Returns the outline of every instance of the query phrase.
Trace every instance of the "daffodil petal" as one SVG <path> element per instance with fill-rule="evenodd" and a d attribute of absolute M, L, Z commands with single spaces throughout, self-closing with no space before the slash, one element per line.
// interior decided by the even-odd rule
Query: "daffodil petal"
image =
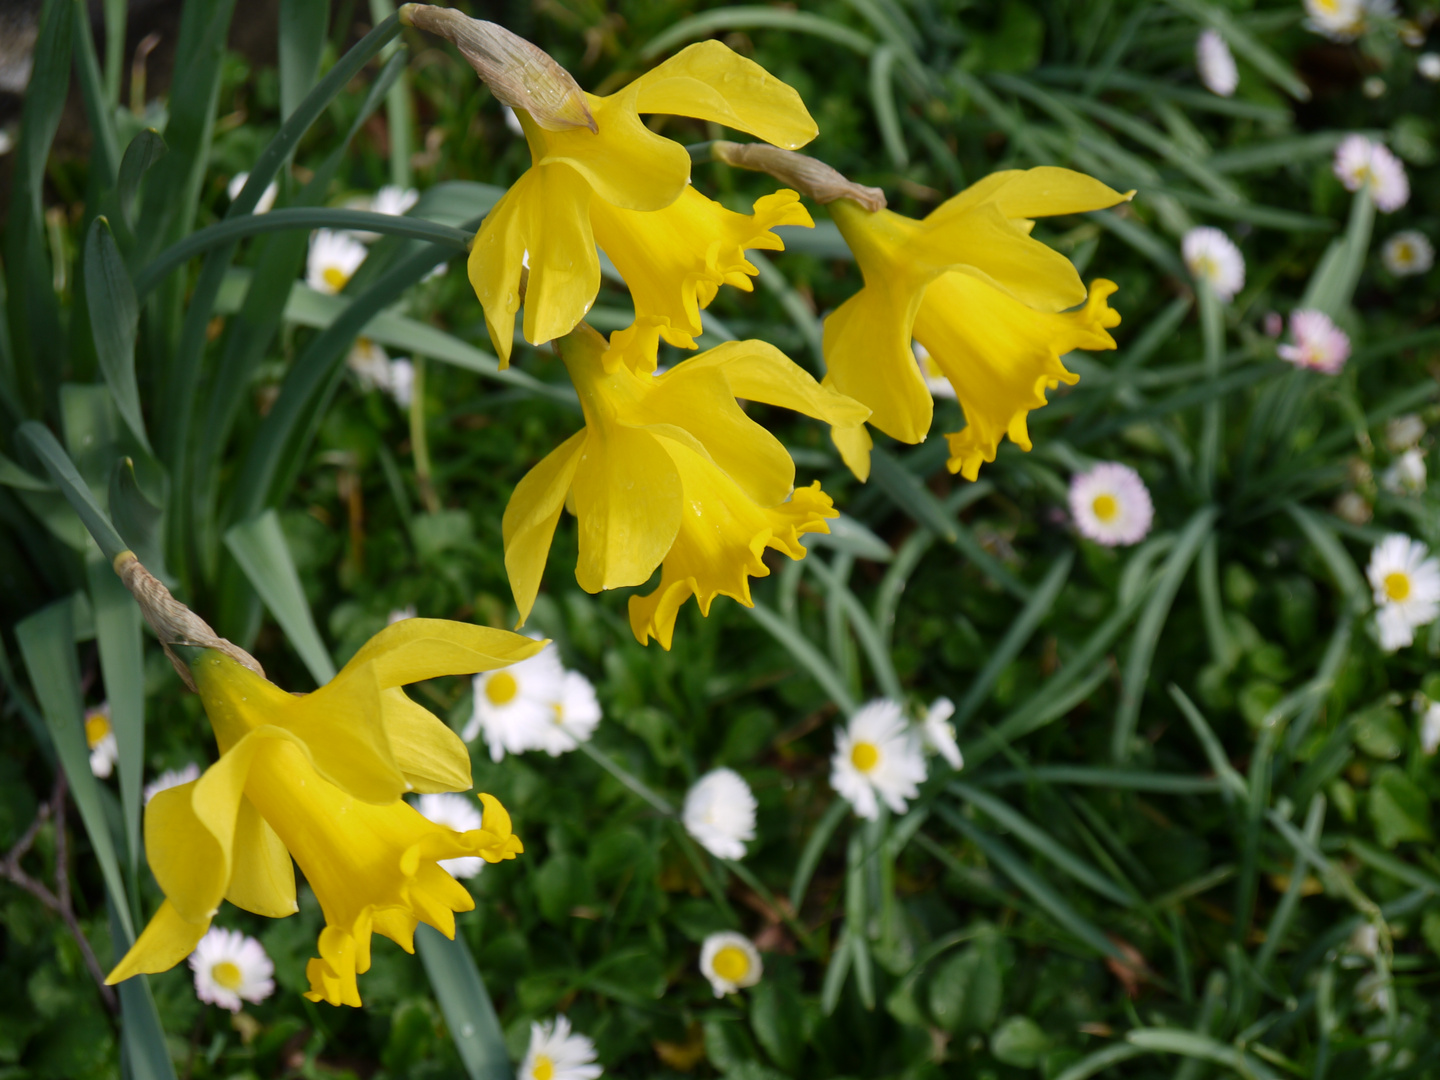
<path fill-rule="evenodd" d="M 233 751 L 205 773 L 214 777 L 206 789 L 206 815 L 202 820 L 194 804 L 200 784 L 199 780 L 158 792 L 145 808 L 144 827 L 147 860 L 158 883 L 180 918 L 192 924 L 210 920 L 227 890 L 231 874 L 235 823 L 250 757 L 243 749 L 238 757 Z"/>
<path fill-rule="evenodd" d="M 523 626 L 537 596 L 555 529 L 573 479 L 587 432 L 582 430 L 569 438 L 527 473 L 517 485 L 505 510 L 502 526 L 506 568 Z"/>
<path fill-rule="evenodd" d="M 171 902 L 167 900 L 161 904 L 140 936 L 106 978 L 106 985 L 114 985 L 137 974 L 152 974 L 167 971 L 190 955 L 209 928 L 211 920 L 207 918 L 197 924 L 184 920 Z"/>
<path fill-rule="evenodd" d="M 851 426 L 834 426 L 831 430 L 832 440 L 846 465 L 861 482 L 867 482 L 870 471 L 870 456 L 874 441 L 863 424 Z"/>
<path fill-rule="evenodd" d="M 543 153 L 535 157 L 536 165 L 563 165 L 574 171 L 579 181 L 600 198 L 616 206 L 637 211 L 655 211 L 672 204 L 685 188 L 690 174 L 690 156 L 684 147 L 651 131 L 638 117 L 635 83 L 618 93 L 604 98 L 585 95 L 599 129 L 597 134 L 582 128 L 544 134 L 531 140 L 532 154 L 543 142 Z M 548 208 L 553 211 L 562 210 L 558 201 Z M 522 123 L 531 124 L 522 114 Z"/>
<path fill-rule="evenodd" d="M 708 120 L 748 133 L 782 148 L 795 149 L 811 141 L 818 133 L 818 127 L 794 89 L 716 40 L 693 44 L 630 84 L 639 90 L 636 106 L 638 112 L 688 116 Z"/>
<path fill-rule="evenodd" d="M 720 286 L 728 283 L 749 291 L 749 278 L 759 272 L 745 257 L 745 249 L 783 250 L 783 242 L 771 229 L 785 225 L 814 225 L 795 191 L 779 191 L 755 201 L 753 214 L 735 213 L 687 186 L 674 203 L 664 209 L 646 213 L 619 209 L 597 200 L 591 207 L 591 218 L 597 242 L 612 260 L 629 288 L 638 320 L 649 319 L 672 345 L 694 348 L 694 336 L 702 332 L 699 311 L 713 300 Z"/>
<path fill-rule="evenodd" d="M 925 220 L 927 224 L 938 224 L 941 220 L 969 210 L 987 201 L 994 202 L 1005 217 L 1026 219 L 1091 211 L 1116 205 L 1129 198 L 1089 176 L 1069 169 L 1044 166 L 1025 170 L 1008 170 L 992 173 L 936 208 Z"/>
<path fill-rule="evenodd" d="M 342 677 L 366 664 L 373 665 L 377 685 L 384 690 L 446 675 L 469 675 L 509 665 L 533 655 L 544 647 L 544 643 L 509 631 L 444 619 L 411 618 L 398 621 L 379 631 L 356 653 L 341 672 Z"/>
<path fill-rule="evenodd" d="M 869 423 L 902 442 L 917 443 L 926 438 L 933 415 L 933 400 L 916 364 L 911 344 L 913 324 L 923 293 L 914 289 L 891 291 L 882 282 L 868 283 L 824 321 L 823 348 L 827 370 L 824 385 L 871 408 Z"/>
<path fill-rule="evenodd" d="M 672 545 L 680 520 L 681 484 L 673 463 L 650 431 L 614 424 L 590 428 L 574 474 L 573 489 L 579 528 L 579 557 L 576 573 L 578 584 L 588 592 L 645 583 Z"/>
<path fill-rule="evenodd" d="M 543 166 L 534 170 L 541 179 L 527 191 L 524 234 L 530 262 L 524 305 L 524 336 L 528 342 L 539 345 L 569 333 L 588 311 L 598 291 L 600 279 L 599 263 L 589 218 L 590 190 L 584 179 L 569 169 Z"/>
<path fill-rule="evenodd" d="M 782 443 L 772 433 L 746 416 L 722 370 L 711 364 L 697 365 L 687 360 L 654 380 L 654 389 L 643 399 L 643 406 L 631 414 L 638 423 L 663 424 L 667 418 L 681 418 L 680 426 L 703 446 L 714 466 L 718 466 L 751 498 L 762 505 L 775 505 L 787 499 L 794 484 L 795 465 Z"/>
<path fill-rule="evenodd" d="M 232 869 L 225 899 L 239 908 L 270 918 L 282 918 L 298 912 L 293 864 L 288 851 L 278 836 L 249 801 L 242 799 L 237 815 L 232 852 Z"/>
<path fill-rule="evenodd" d="M 423 793 L 467 790 L 472 784 L 469 754 L 458 734 L 428 710 L 410 699 L 402 689 L 396 687 L 381 691 L 382 721 L 397 763 L 412 790 Z M 531 642 L 538 649 L 544 642 Z"/>
<path fill-rule="evenodd" d="M 1029 412 L 1046 404 L 1045 390 L 1062 382 L 1074 384 L 1078 377 L 1065 368 L 1059 357 L 1076 348 L 1103 349 L 1116 347 L 1106 328 L 1119 324 L 1119 316 L 1105 302 L 1116 286 L 1105 280 L 1096 281 L 1085 309 L 1059 314 L 1037 312 L 968 275 L 956 273 L 940 278 L 929 287 L 915 324 L 915 335 L 955 388 L 968 425 L 961 432 L 948 436 L 951 452 L 949 467 L 974 480 L 982 463 L 994 460 L 999 441 L 1007 435 L 1026 451 L 1030 448 L 1026 419 Z"/>
<path fill-rule="evenodd" d="M 531 204 L 537 198 L 535 189 L 543 186 L 538 170 L 533 168 L 522 175 L 486 216 L 478 231 L 467 260 L 467 276 L 482 306 L 488 331 L 502 368 L 508 367 L 513 344 L 515 317 L 520 308 L 520 284 L 528 242 L 527 229 Z"/>

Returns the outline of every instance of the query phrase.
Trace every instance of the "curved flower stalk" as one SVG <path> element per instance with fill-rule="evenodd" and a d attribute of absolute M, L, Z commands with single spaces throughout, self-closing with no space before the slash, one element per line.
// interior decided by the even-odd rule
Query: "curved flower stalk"
<path fill-rule="evenodd" d="M 524 850 L 501 803 L 483 793 L 483 828 L 461 832 L 429 821 L 400 798 L 407 791 L 436 792 L 470 788 L 469 758 L 463 743 L 449 727 L 403 693 L 402 685 L 443 675 L 468 674 L 507 665 L 537 652 L 545 643 L 508 632 L 439 620 L 407 618 L 374 636 L 330 683 L 310 695 L 292 696 L 217 648 L 206 649 L 190 667 L 218 744 L 221 758 L 196 780 L 158 792 L 145 809 L 146 857 L 166 899 L 138 940 L 107 978 L 111 985 L 135 974 L 166 971 L 194 951 L 223 899 L 254 913 L 279 918 L 297 911 L 292 856 L 317 896 L 326 919 L 317 957 L 307 966 L 311 1000 L 360 1005 L 356 976 L 369 968 L 371 933 L 381 933 L 412 952 L 414 927 L 422 921 L 453 937 L 455 912 L 473 908 L 471 896 L 437 863 L 466 856 L 497 863 Z"/>
<path fill-rule="evenodd" d="M 1046 403 L 1045 390 L 1078 379 L 1059 360 L 1072 348 L 1111 349 L 1116 344 L 1107 331 L 1121 320 L 1106 302 L 1116 285 L 1097 279 L 1088 292 L 1069 260 L 1030 236 L 1034 217 L 1082 212 L 1114 205 L 1128 198 L 1082 174 L 1058 167 L 998 172 L 971 186 L 919 222 L 886 210 L 870 211 L 851 199 L 837 200 L 829 210 L 860 265 L 865 286 L 825 320 L 826 384 L 872 408 L 871 424 L 902 442 L 917 443 L 926 437 L 933 417 L 933 399 L 915 361 L 911 340 L 918 341 L 954 388 L 967 420 L 966 429 L 949 435 L 949 470 L 975 480 L 982 462 L 991 462 L 1004 435 L 1028 451 L 1027 414 Z M 861 428 L 842 433 L 853 441 L 841 451 L 868 466 L 869 436 Z"/>
<path fill-rule="evenodd" d="M 534 467 L 517 486 L 503 518 L 506 564 L 522 623 L 533 605 L 560 512 L 567 505 L 579 520 L 578 583 L 589 592 L 644 584 L 663 563 L 660 586 L 648 596 L 630 598 L 631 629 L 643 645 L 653 635 L 668 650 L 678 608 L 693 595 L 706 615 L 715 596 L 727 595 L 749 606 L 749 577 L 769 574 L 761 556 L 768 546 L 802 559 L 801 534 L 829 531 L 825 519 L 836 516 L 829 497 L 816 485 L 795 489 L 793 460 L 774 436 L 743 413 L 737 397 L 800 411 L 840 429 L 857 429 L 868 415 L 867 408 L 819 384 L 775 348 L 760 341 L 730 342 L 682 362 L 658 377 L 640 372 L 655 369 L 654 358 L 624 357 L 606 368 L 607 340 L 584 324 L 562 341 L 559 349 L 582 402 L 586 426 Z"/>
<path fill-rule="evenodd" d="M 469 278 L 482 305 L 491 339 L 503 366 L 509 362 L 516 314 L 524 297 L 523 337 L 535 345 L 563 336 L 578 324 L 594 301 L 601 280 L 595 241 L 602 235 L 607 252 L 618 251 L 617 265 L 631 253 L 616 232 L 637 224 L 623 213 L 655 213 L 673 205 L 687 189 L 691 162 L 686 148 L 649 130 L 640 114 L 682 115 L 713 121 L 783 147 L 799 147 L 819 131 L 796 91 L 717 41 L 696 43 L 608 97 L 582 96 L 595 125 L 547 129 L 522 107 L 515 110 L 532 155 L 532 166 L 491 210 L 477 234 L 468 263 Z M 695 199 L 675 215 L 685 227 L 666 244 L 667 258 L 708 264 L 710 243 L 730 244 L 720 228 L 694 251 L 678 251 L 698 223 Z M 674 303 L 672 283 L 665 292 L 669 299 L 657 316 L 666 316 Z M 768 230 L 757 207 L 756 232 Z M 789 220 L 772 223 L 801 223 L 792 210 Z M 724 281 L 731 272 L 716 267 Z"/>

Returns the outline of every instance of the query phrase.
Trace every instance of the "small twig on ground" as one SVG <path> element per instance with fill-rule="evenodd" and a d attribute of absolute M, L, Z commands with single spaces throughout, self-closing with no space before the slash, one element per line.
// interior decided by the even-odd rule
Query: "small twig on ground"
<path fill-rule="evenodd" d="M 27 891 L 60 917 L 79 948 L 87 968 L 96 982 L 102 999 L 111 1012 L 117 1011 L 118 1006 L 114 990 L 105 984 L 105 975 L 73 911 L 69 881 L 68 848 L 66 833 L 65 810 L 68 787 L 63 773 L 59 773 L 50 800 L 39 807 L 35 818 L 20 839 L 0 862 L 0 876 Z M 20 866 L 20 861 L 30 850 L 41 828 L 53 818 L 56 828 L 56 891 L 52 892 L 45 884 L 26 873 Z"/>

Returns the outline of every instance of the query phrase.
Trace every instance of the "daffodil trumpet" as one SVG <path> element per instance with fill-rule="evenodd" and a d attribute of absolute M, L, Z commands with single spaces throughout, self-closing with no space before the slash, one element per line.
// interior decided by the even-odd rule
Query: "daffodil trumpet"
<path fill-rule="evenodd" d="M 404 694 L 403 685 L 435 677 L 492 670 L 532 656 L 546 643 L 492 628 L 419 618 L 396 622 L 372 638 L 330 683 L 305 696 L 288 694 L 226 652 L 207 647 L 189 666 L 218 744 L 219 760 L 194 781 L 161 791 L 147 804 L 144 825 L 147 859 L 166 900 L 106 981 L 112 984 L 139 973 L 163 972 L 189 955 L 210 925 L 222 899 L 257 914 L 278 918 L 297 911 L 293 857 L 316 895 L 326 922 L 307 972 L 311 1000 L 359 1006 L 357 976 L 369 969 L 371 934 L 380 933 L 412 952 L 414 928 L 422 921 L 453 937 L 455 913 L 474 907 L 469 892 L 436 863 L 467 855 L 498 863 L 524 851 L 504 807 L 490 795 L 481 794 L 482 828 L 461 832 L 430 822 L 400 798 L 404 793 L 467 790 L 471 785 L 468 751 L 453 730 Z"/>
<path fill-rule="evenodd" d="M 1074 349 L 1113 349 L 1116 343 L 1107 331 L 1121 320 L 1106 302 L 1117 286 L 1098 279 L 1087 290 L 1070 261 L 1030 235 L 1036 217 L 1084 212 L 1114 205 L 1129 198 L 1082 174 L 1058 167 L 997 172 L 969 187 L 918 222 L 885 209 L 871 210 L 845 197 L 828 208 L 860 267 L 865 286 L 827 318 L 822 336 L 827 385 L 873 409 L 870 424 L 901 442 L 916 443 L 925 439 L 933 418 L 933 401 L 911 343 L 918 342 L 954 389 L 966 419 L 965 429 L 949 434 L 948 469 L 975 480 L 982 463 L 993 461 L 1001 439 L 1007 436 L 1024 450 L 1030 449 L 1027 414 L 1046 403 L 1046 391 L 1079 378 L 1064 367 L 1060 357 Z M 862 428 L 835 433 L 847 458 L 867 463 L 871 439 Z"/>
<path fill-rule="evenodd" d="M 532 165 L 493 208 L 478 231 L 468 262 L 468 276 L 482 305 L 491 338 L 502 365 L 508 365 L 525 274 L 523 336 L 536 345 L 565 335 L 579 323 L 595 299 L 600 279 L 597 238 L 618 261 L 627 255 L 616 232 L 634 224 L 624 213 L 649 214 L 664 210 L 681 198 L 689 183 L 691 159 L 685 147 L 648 129 L 640 114 L 678 115 L 713 121 L 783 147 L 799 147 L 819 131 L 796 91 L 717 41 L 695 43 L 610 96 L 582 95 L 593 126 L 549 126 L 520 106 L 515 110 L 532 155 Z M 671 237 L 674 258 L 706 260 L 707 247 L 681 249 L 682 237 Z M 668 312 L 636 312 L 660 316 Z"/>
<path fill-rule="evenodd" d="M 825 521 L 837 513 L 818 483 L 796 489 L 794 464 L 781 442 L 743 412 L 737 398 L 796 410 L 847 432 L 860 427 L 869 413 L 864 406 L 821 385 L 771 345 L 758 341 L 730 342 L 692 357 L 655 376 L 654 337 L 630 347 L 651 349 L 649 356 L 615 355 L 615 344 L 583 324 L 560 342 L 560 353 L 580 396 L 586 426 L 536 465 L 518 484 L 502 519 L 506 564 L 522 623 L 533 605 L 561 510 L 569 506 L 579 525 L 578 583 L 589 592 L 643 584 L 662 566 L 660 582 L 652 593 L 629 600 L 631 630 L 643 645 L 653 636 L 668 650 L 678 609 L 693 595 L 705 615 L 717 594 L 750 605 L 749 578 L 768 575 L 762 552 L 771 547 L 799 560 L 805 555 L 801 534 L 830 531 Z"/>

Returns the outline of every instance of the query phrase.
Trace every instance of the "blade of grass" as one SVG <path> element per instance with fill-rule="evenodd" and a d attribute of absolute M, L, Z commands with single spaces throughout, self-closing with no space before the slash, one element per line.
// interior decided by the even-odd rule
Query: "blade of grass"
<path fill-rule="evenodd" d="M 889 156 L 896 169 L 903 170 L 909 166 L 909 158 L 900 124 L 900 119 L 895 99 L 893 72 L 898 53 L 894 45 L 884 44 L 874 49 L 870 56 L 869 84 L 871 101 L 877 126 L 880 131 L 882 141 Z"/>
<path fill-rule="evenodd" d="M 107 560 L 111 561 L 123 551 L 128 549 L 64 449 L 48 428 L 34 421 L 28 421 L 19 428 L 18 433 L 39 457 L 47 472 L 98 545 Z"/>
<path fill-rule="evenodd" d="M 849 804 L 844 799 L 836 799 L 825 811 L 807 840 L 797 864 L 789 895 L 791 909 L 797 913 L 801 911 L 809 884 L 829 842 L 849 809 Z"/>
<path fill-rule="evenodd" d="M 981 705 L 1005 670 L 1019 654 L 1039 626 L 1049 614 L 1069 576 L 1074 560 L 1073 552 L 1067 552 L 1056 560 L 1044 578 L 1035 588 L 1025 606 L 1012 622 L 957 706 L 952 722 L 958 731 Z"/>
<path fill-rule="evenodd" d="M 449 1030 L 470 1080 L 512 1080 L 513 1072 L 497 1015 L 469 948 L 462 938 L 449 939 L 427 924 L 416 928 L 415 944 Z"/>
<path fill-rule="evenodd" d="M 1179 587 L 1201 545 L 1210 534 L 1218 512 L 1214 507 L 1205 507 L 1195 513 L 1180 534 L 1174 548 L 1166 560 L 1137 624 L 1130 651 L 1123 670 L 1120 698 L 1116 711 L 1111 741 L 1111 754 L 1116 762 L 1122 763 L 1129 758 L 1133 738 L 1154 653 Z"/>
<path fill-rule="evenodd" d="M 947 786 L 949 790 L 981 811 L 1003 829 L 1008 831 L 1049 861 L 1059 870 L 1093 891 L 1119 905 L 1130 908 L 1135 900 L 1116 884 L 1078 856 L 1057 842 L 1052 836 L 1001 800 L 971 785 L 958 781 L 951 781 Z"/>
<path fill-rule="evenodd" d="M 141 847 L 140 837 L 145 731 L 144 664 L 140 610 L 124 585 L 105 560 L 97 557 L 87 560 L 86 568 L 102 677 L 118 751 L 117 766 L 128 867 L 133 881 Z"/>
<path fill-rule="evenodd" d="M 95 348 L 102 374 L 115 402 L 117 410 L 141 445 L 149 451 L 150 445 L 144 423 L 135 370 L 135 345 L 139 314 L 136 297 L 129 275 L 106 218 L 98 216 L 90 225 L 85 244 L 85 291 Z"/>
<path fill-rule="evenodd" d="M 811 675 L 846 716 L 854 713 L 856 705 L 838 672 L 819 650 L 795 627 L 786 622 L 764 605 L 757 601 L 748 611 L 752 618 L 774 637 Z"/>
<path fill-rule="evenodd" d="M 875 48 L 874 42 L 861 33 L 824 17 L 804 12 L 766 7 L 741 5 L 728 7 L 695 15 L 681 20 L 645 44 L 639 51 L 640 60 L 651 60 L 685 42 L 709 37 L 720 31 L 763 29 L 775 29 L 804 33 L 830 41 L 866 56 Z"/>
<path fill-rule="evenodd" d="M 278 46 L 281 111 L 282 119 L 292 116 L 316 83 L 325 42 L 330 10 L 328 0 L 279 0 Z"/>

